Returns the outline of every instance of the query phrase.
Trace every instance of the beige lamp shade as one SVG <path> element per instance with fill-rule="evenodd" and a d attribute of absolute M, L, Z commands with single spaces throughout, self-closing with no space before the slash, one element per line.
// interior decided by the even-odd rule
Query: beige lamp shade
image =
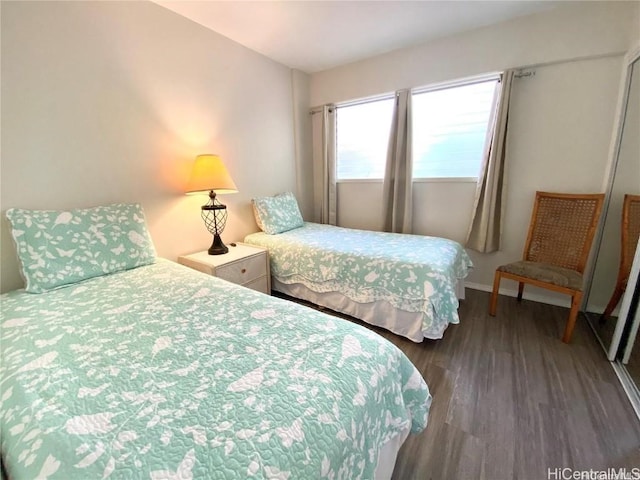
<path fill-rule="evenodd" d="M 220 194 L 235 193 L 238 191 L 236 186 L 219 156 L 214 154 L 203 154 L 197 156 L 193 166 L 191 176 L 186 188 L 186 193 L 188 194 L 213 191 Z"/>

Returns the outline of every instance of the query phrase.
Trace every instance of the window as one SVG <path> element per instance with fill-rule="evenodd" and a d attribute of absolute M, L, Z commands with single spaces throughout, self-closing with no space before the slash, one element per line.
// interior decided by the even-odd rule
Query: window
<path fill-rule="evenodd" d="M 480 169 L 494 93 L 498 78 L 470 84 L 414 92 L 412 100 L 414 178 L 446 178 L 477 177 Z M 393 111 L 393 97 L 351 105 L 339 106 L 336 114 L 337 180 L 362 179 L 383 179 Z"/>
<path fill-rule="evenodd" d="M 488 125 L 497 79 L 483 82 L 414 94 L 412 99 L 413 121 L 413 178 L 434 178 L 477 177 L 480 169 L 486 138 Z"/>
<path fill-rule="evenodd" d="M 336 112 L 337 180 L 354 179 L 382 179 L 384 175 L 388 142 L 393 112 L 394 97 L 352 105 L 339 107 Z"/>

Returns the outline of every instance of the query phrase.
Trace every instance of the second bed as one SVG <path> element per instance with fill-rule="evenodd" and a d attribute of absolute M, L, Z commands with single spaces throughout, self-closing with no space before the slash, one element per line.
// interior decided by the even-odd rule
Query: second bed
<path fill-rule="evenodd" d="M 366 231 L 305 222 L 301 226 L 275 234 L 260 232 L 248 235 L 244 242 L 268 248 L 270 258 L 273 290 L 358 318 L 370 324 L 382 327 L 415 342 L 421 342 L 424 338 L 440 339 L 449 324 L 458 324 L 458 298 L 464 298 L 463 281 L 473 265 L 463 247 L 455 241 L 437 237 Z"/>

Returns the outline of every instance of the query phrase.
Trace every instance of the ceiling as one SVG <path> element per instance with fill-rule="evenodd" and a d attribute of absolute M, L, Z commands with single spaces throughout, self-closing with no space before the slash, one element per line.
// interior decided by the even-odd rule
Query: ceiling
<path fill-rule="evenodd" d="M 324 70 L 394 50 L 421 44 L 438 38 L 500 22 L 516 17 L 551 9 L 564 2 L 544 0 L 479 1 L 259 1 L 155 0 L 156 3 L 192 20 L 280 63 L 308 73 Z"/>

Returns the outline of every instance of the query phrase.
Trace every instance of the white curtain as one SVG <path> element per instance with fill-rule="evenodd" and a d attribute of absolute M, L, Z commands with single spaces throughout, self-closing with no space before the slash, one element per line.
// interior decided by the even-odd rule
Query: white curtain
<path fill-rule="evenodd" d="M 383 188 L 383 229 L 388 232 L 411 233 L 412 229 L 412 171 L 413 167 L 412 152 L 412 141 L 411 94 L 410 90 L 402 90 L 397 92 L 388 147 L 387 160 Z"/>
<path fill-rule="evenodd" d="M 494 97 L 494 107 L 492 111 L 485 148 L 483 164 L 479 175 L 472 217 L 467 236 L 466 246 L 480 252 L 489 253 L 499 250 L 502 231 L 503 216 L 505 207 L 506 175 L 506 141 L 511 90 L 514 70 L 506 70 L 501 76 L 501 80 L 497 85 Z"/>
<path fill-rule="evenodd" d="M 336 163 L 336 108 L 332 105 L 324 105 L 322 109 L 312 112 L 313 144 L 313 156 L 314 196 L 314 220 L 321 223 L 335 225 L 337 221 Z"/>

